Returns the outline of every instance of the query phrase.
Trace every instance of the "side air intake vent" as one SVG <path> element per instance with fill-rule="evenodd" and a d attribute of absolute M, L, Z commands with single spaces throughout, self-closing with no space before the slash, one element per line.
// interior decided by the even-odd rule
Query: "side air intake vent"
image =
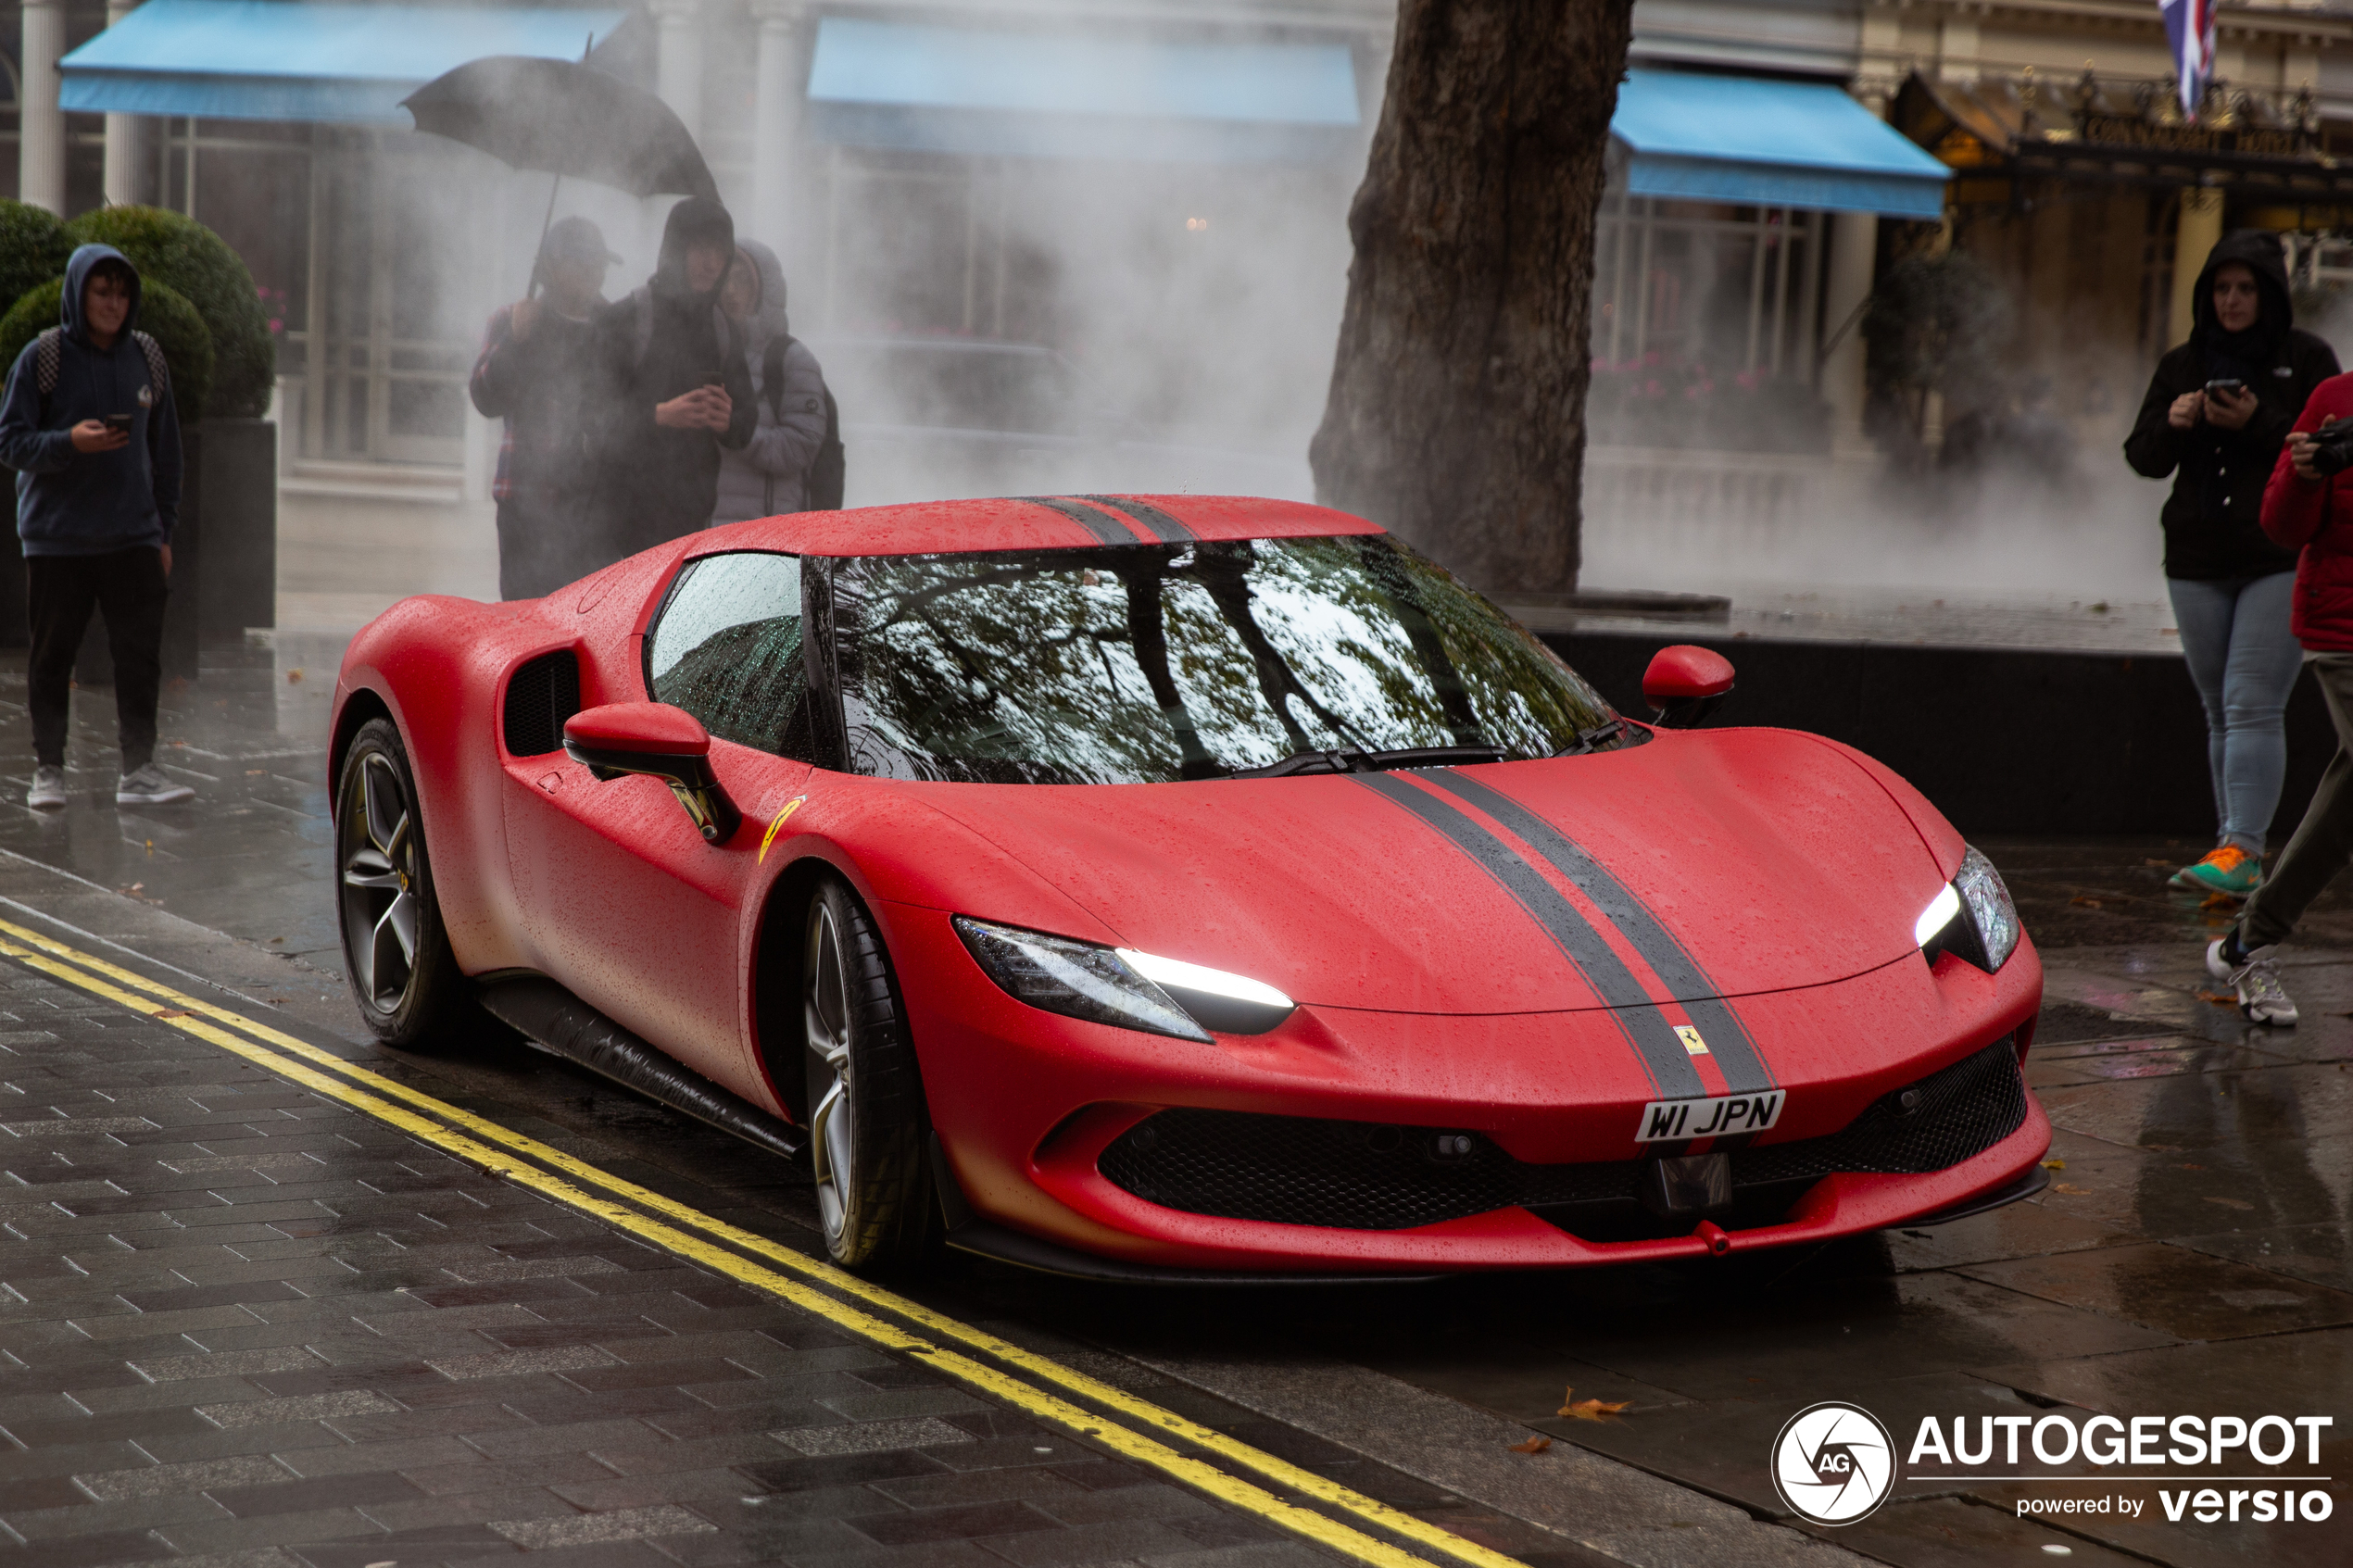
<path fill-rule="evenodd" d="M 503 739 L 508 753 L 520 757 L 539 756 L 561 749 L 563 722 L 580 710 L 579 674 L 576 654 L 569 648 L 536 657 L 517 670 L 509 683 L 503 715 Z"/>

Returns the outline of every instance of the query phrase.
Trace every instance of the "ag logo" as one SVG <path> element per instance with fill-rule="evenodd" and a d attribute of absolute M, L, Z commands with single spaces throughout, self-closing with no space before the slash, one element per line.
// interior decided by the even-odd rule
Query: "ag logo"
<path fill-rule="evenodd" d="M 1868 1516 L 1886 1499 L 1894 1480 L 1894 1443 L 1887 1430 L 1874 1416 L 1856 1406 L 1834 1401 L 1818 1403 L 1798 1412 L 1781 1429 L 1773 1445 L 1770 1462 L 1776 1491 L 1792 1512 L 1814 1524 L 1829 1526 L 1847 1524 Z"/>

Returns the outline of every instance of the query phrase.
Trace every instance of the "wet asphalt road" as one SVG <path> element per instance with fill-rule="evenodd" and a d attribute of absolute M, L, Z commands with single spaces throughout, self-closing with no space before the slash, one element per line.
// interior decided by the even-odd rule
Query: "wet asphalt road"
<path fill-rule="evenodd" d="M 1828 1399 L 1863 1405 L 1906 1444 L 1923 1417 L 2217 1414 L 2335 1417 L 2315 1463 L 2273 1472 L 2342 1478 L 2353 1455 L 2353 898 L 2335 889 L 2289 961 L 2305 1022 L 2296 1031 L 2256 1030 L 2208 999 L 2198 951 L 2225 915 L 2162 884 L 2193 845 L 1990 841 L 2047 965 L 2049 995 L 2028 1076 L 2057 1128 L 2053 1186 L 2034 1201 L 1948 1226 L 1718 1261 L 1390 1287 L 1210 1292 L 1092 1287 L 962 1261 L 910 1293 L 1528 1561 L 1730 1563 L 1869 1559 L 1906 1565 L 1998 1562 L 2339 1563 L 2353 1559 L 2353 1524 L 2168 1523 L 2159 1496 L 2190 1476 L 2262 1474 L 2249 1460 L 2111 1482 L 2082 1465 L 2003 1467 L 1998 1481 L 1906 1478 L 1871 1519 L 1837 1531 L 1790 1528 L 1765 1462 L 1775 1434 L 1795 1411 Z M 166 701 L 167 759 L 204 792 L 195 809 L 117 813 L 94 716 L 81 714 L 76 804 L 48 821 L 0 801 L 6 893 L 236 986 L 298 1023 L 355 1039 L 333 946 L 320 734 L 329 675 L 295 648 L 236 654 Z M 379 1065 L 446 1098 L 749 1229 L 813 1249 L 813 1214 L 801 1173 L 516 1044 Z M 1073 1539 L 1062 1561 L 1170 1560 L 1189 1549 L 1272 1556 L 1301 1549 L 1230 1520 L 1183 1537 Z M 963 1517 L 969 1534 L 901 1540 L 890 1561 L 1023 1561 L 1003 1512 Z M 0 777 L 15 798 L 29 770 L 19 675 L 0 668 Z M 2140 1500 L 2144 1512 L 2021 1518 L 2020 1500 L 2108 1497 Z M 817 1561 L 875 1548 L 770 1535 L 767 1561 Z M 125 1048 L 96 1013 L 53 1032 L 84 1057 Z M 696 1561 L 694 1533 L 628 1539 L 629 1562 Z M 174 1537 L 131 1551 L 118 1531 L 111 1562 L 193 1550 Z M 1596 1421 L 1556 1412 L 1589 1398 L 1625 1407 Z M 46 1443 L 1 1417 L 33 1471 Z M 17 1525 L 0 1453 L 0 1523 Z M 475 1539 L 475 1549 L 514 1550 L 512 1534 Z M 452 1190 L 497 1185 L 450 1168 Z M 310 1552 L 312 1563 L 394 1560 Z M 2310 1486 L 2353 1502 L 2339 1478 Z"/>

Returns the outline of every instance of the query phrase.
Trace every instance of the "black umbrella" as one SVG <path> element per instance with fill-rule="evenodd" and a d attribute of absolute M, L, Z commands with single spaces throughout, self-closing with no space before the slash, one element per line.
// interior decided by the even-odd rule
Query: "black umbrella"
<path fill-rule="evenodd" d="M 641 196 L 675 193 L 718 199 L 717 188 L 698 146 L 674 112 L 656 96 L 584 63 L 525 56 L 496 56 L 476 59 L 446 73 L 403 99 L 419 131 L 444 136 L 488 153 L 513 167 L 580 178 Z"/>

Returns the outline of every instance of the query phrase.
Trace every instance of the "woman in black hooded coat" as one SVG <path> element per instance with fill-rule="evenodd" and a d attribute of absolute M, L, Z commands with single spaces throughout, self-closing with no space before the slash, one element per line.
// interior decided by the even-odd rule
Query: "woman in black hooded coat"
<path fill-rule="evenodd" d="M 2262 494 L 2282 445 L 2315 385 L 2339 371 L 2329 345 L 2295 326 L 2283 245 L 2271 232 L 2240 230 L 2215 245 L 2196 283 L 2192 336 L 2161 358 L 2124 450 L 2132 468 L 2146 478 L 2176 478 L 2161 514 L 2165 571 L 2189 671 L 2205 710 L 2219 831 L 2216 849 L 2172 877 L 2176 886 L 2244 897 L 2260 884 L 2266 835 L 2285 771 L 2284 709 L 2302 660 L 2289 621 L 2296 556 L 2271 544 L 2259 524 Z"/>

